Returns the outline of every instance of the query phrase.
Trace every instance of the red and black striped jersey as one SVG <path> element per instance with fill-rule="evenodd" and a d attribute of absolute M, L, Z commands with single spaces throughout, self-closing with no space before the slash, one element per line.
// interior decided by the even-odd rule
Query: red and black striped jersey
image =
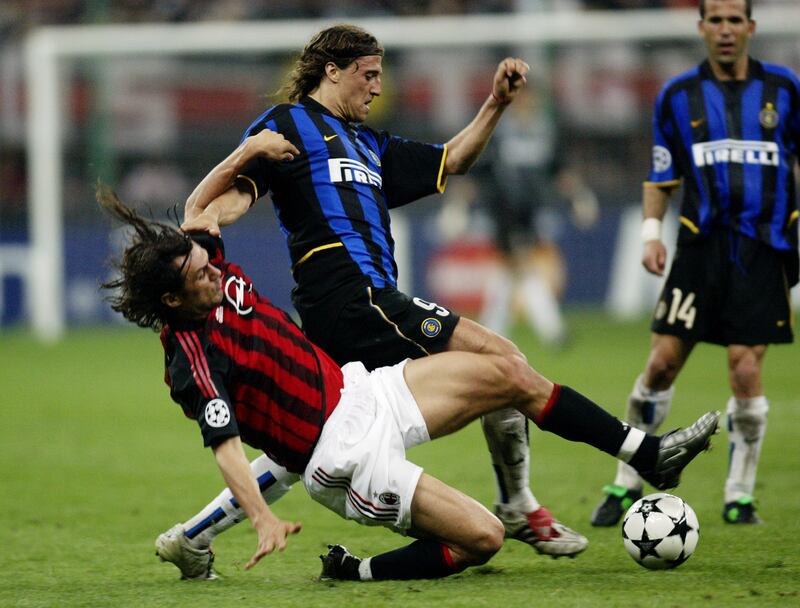
<path fill-rule="evenodd" d="M 221 240 L 201 236 L 196 240 L 208 250 L 211 263 L 222 272 L 223 301 L 204 321 L 190 325 L 165 326 L 161 334 L 166 366 L 165 380 L 170 387 L 171 398 L 181 405 L 186 416 L 196 419 L 200 425 L 206 447 L 212 446 L 231 436 L 240 436 L 243 442 L 263 451 L 290 471 L 301 473 L 307 464 L 325 422 L 338 403 L 343 382 L 340 368 L 326 353 L 311 343 L 288 315 L 259 294 L 241 268 L 225 260 Z"/>

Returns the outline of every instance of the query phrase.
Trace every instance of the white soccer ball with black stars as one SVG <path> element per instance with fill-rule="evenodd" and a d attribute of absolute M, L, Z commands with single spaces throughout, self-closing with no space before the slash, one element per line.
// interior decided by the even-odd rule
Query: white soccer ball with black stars
<path fill-rule="evenodd" d="M 665 493 L 655 493 L 643 497 L 634 503 L 627 512 L 623 521 L 622 534 L 625 547 L 633 559 L 639 564 L 648 569 L 664 569 L 675 568 L 687 560 L 695 550 L 699 539 L 699 522 L 693 509 L 679 497 Z"/>

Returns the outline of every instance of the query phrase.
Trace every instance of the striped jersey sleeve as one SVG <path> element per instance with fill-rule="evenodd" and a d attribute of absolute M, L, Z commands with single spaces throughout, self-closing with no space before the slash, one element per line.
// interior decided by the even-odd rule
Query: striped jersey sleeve
<path fill-rule="evenodd" d="M 214 355 L 210 344 L 203 333 L 193 330 L 168 332 L 165 337 L 165 352 L 167 360 L 166 380 L 169 386 L 172 399 L 181 406 L 186 416 L 195 419 L 200 427 L 205 447 L 214 446 L 228 438 L 239 435 L 239 429 L 227 390 L 225 377 L 228 365 L 224 357 Z"/>

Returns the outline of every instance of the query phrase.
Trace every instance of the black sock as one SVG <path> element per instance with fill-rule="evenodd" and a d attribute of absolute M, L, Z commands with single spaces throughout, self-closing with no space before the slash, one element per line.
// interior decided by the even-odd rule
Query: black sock
<path fill-rule="evenodd" d="M 571 441 L 587 443 L 619 459 L 622 446 L 631 428 L 590 400 L 567 386 L 556 384 L 549 400 L 543 411 L 536 418 L 535 422 L 541 429 L 551 432 Z M 647 434 L 634 454 L 627 462 L 638 470 L 650 470 L 655 464 L 660 438 Z"/>
<path fill-rule="evenodd" d="M 453 565 L 449 550 L 446 546 L 439 542 L 428 540 L 416 540 L 407 546 L 375 556 L 370 559 L 370 567 L 373 579 L 378 580 L 392 579 L 399 580 L 434 578 L 441 578 L 463 570 Z"/>

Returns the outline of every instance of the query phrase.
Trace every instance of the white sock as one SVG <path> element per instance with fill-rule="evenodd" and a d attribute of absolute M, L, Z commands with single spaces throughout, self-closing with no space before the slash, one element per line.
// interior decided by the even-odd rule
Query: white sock
<path fill-rule="evenodd" d="M 565 329 L 558 301 L 549 284 L 538 275 L 529 271 L 523 279 L 521 285 L 522 298 L 524 303 L 524 309 L 529 323 L 543 342 L 551 344 L 556 343 L 564 338 Z"/>
<path fill-rule="evenodd" d="M 767 398 L 763 395 L 747 399 L 730 398 L 727 405 L 727 414 L 729 441 L 729 465 L 725 488 L 725 503 L 731 502 L 743 497 L 753 495 L 759 457 L 766 429 L 769 404 Z"/>
<path fill-rule="evenodd" d="M 359 572 L 360 580 L 365 581 L 372 580 L 371 563 L 371 557 L 361 559 L 358 570 Z"/>
<path fill-rule="evenodd" d="M 485 284 L 483 292 L 483 305 L 481 313 L 481 325 L 501 335 L 506 335 L 509 323 L 513 290 L 513 279 L 511 274 L 504 266 L 496 269 Z"/>
<path fill-rule="evenodd" d="M 235 500 L 230 490 L 226 487 L 219 495 L 198 513 L 184 523 L 187 536 L 197 548 L 208 547 L 216 535 L 228 529 L 246 518 L 244 511 Z M 251 462 L 251 469 L 258 482 L 267 505 L 275 502 L 288 492 L 292 485 L 300 479 L 299 475 L 291 473 L 270 459 L 266 455 L 262 455 Z"/>
<path fill-rule="evenodd" d="M 493 412 L 482 417 L 481 422 L 492 459 L 497 485 L 498 496 L 496 504 L 502 504 L 514 510 L 529 513 L 541 507 L 529 488 L 529 451 L 527 427 L 527 418 L 517 410 L 509 408 Z"/>
<path fill-rule="evenodd" d="M 665 418 L 670 408 L 674 392 L 674 387 L 661 391 L 654 391 L 645 386 L 643 382 L 643 376 L 640 375 L 635 382 L 632 392 L 629 397 L 626 413 L 626 421 L 633 427 L 649 433 L 654 434 Z M 614 484 L 633 490 L 641 490 L 643 486 L 643 481 L 636 471 L 624 462 L 619 461 Z"/>

